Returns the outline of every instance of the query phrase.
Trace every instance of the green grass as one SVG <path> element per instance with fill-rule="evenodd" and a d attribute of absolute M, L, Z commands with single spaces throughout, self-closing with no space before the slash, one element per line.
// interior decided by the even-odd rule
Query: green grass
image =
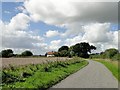
<path fill-rule="evenodd" d="M 120 82 L 119 72 L 120 74 L 120 69 L 118 69 L 118 64 L 115 64 L 114 61 L 110 61 L 100 60 L 95 60 L 105 65 L 112 73 Z"/>
<path fill-rule="evenodd" d="M 71 74 L 79 70 L 88 64 L 88 62 L 84 60 L 81 60 L 80 58 L 76 58 L 68 61 L 66 61 L 62 62 L 64 61 L 49 62 L 46 64 L 29 65 L 20 67 L 12 67 L 8 69 L 4 69 L 2 73 L 2 77 L 3 79 L 2 84 L 3 82 L 3 88 L 33 88 L 37 89 L 44 88 L 48 88 L 57 83 Z"/>

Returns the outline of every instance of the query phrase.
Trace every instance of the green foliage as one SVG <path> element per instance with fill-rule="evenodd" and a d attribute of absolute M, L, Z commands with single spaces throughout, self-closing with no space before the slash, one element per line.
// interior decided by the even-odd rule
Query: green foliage
<path fill-rule="evenodd" d="M 55 52 L 54 54 L 57 58 L 58 56 L 59 58 L 60 54 L 59 52 Z"/>
<path fill-rule="evenodd" d="M 64 50 L 68 51 L 69 49 L 69 47 L 67 46 L 63 46 L 59 48 L 58 51 L 59 52 L 63 51 Z"/>
<path fill-rule="evenodd" d="M 66 77 L 72 73 L 73 73 L 80 69 L 88 64 L 88 62 L 80 59 L 78 58 L 74 59 L 73 59 L 66 61 L 61 61 L 49 62 L 45 64 L 39 64 L 35 65 L 33 64 L 25 66 L 16 67 L 16 69 L 3 69 L 3 74 L 2 72 L 3 78 L 3 89 L 6 88 L 34 88 L 39 89 L 44 88 L 48 88 L 55 84 Z"/>
<path fill-rule="evenodd" d="M 120 60 L 120 53 L 116 54 L 112 57 L 112 60 Z"/>
<path fill-rule="evenodd" d="M 33 55 L 31 51 L 24 51 L 24 53 L 23 51 L 21 55 L 24 56 L 32 56 Z"/>
<path fill-rule="evenodd" d="M 88 52 L 91 53 L 91 50 L 95 50 L 96 48 L 96 47 L 92 45 L 90 47 L 89 43 L 83 42 L 79 43 L 78 43 L 74 45 L 69 48 L 67 47 L 69 46 L 63 46 L 59 48 L 58 53 L 55 54 L 55 56 L 59 56 L 64 57 L 69 56 L 70 57 L 77 56 L 85 58 L 88 58 L 89 56 Z"/>
<path fill-rule="evenodd" d="M 96 58 L 109 59 L 116 60 L 120 60 L 120 54 L 118 50 L 113 48 L 105 50 L 105 52 L 101 52 L 100 54 L 94 54 L 90 55 L 90 58 Z"/>
<path fill-rule="evenodd" d="M 113 48 L 105 50 L 104 55 L 105 53 L 106 58 L 110 58 L 111 59 L 114 55 L 119 53 L 119 51 Z"/>
<path fill-rule="evenodd" d="M 65 57 L 69 55 L 69 52 L 67 50 L 63 50 L 59 52 L 59 54 L 61 57 Z"/>
<path fill-rule="evenodd" d="M 69 55 L 69 50 L 68 52 L 69 48 L 68 46 L 63 46 L 58 49 L 58 52 L 55 53 L 55 56 L 59 57 L 57 56 L 64 57 L 65 57 Z"/>
<path fill-rule="evenodd" d="M 2 50 L 1 52 L 1 56 L 4 57 L 12 57 L 13 55 L 13 51 L 10 49 L 6 49 L 8 50 Z"/>
<path fill-rule="evenodd" d="M 96 47 L 92 45 L 91 44 L 90 49 L 95 50 L 96 50 Z"/>
<path fill-rule="evenodd" d="M 91 53 L 91 49 L 92 51 L 94 49 L 95 51 L 96 47 L 92 45 L 90 47 L 89 43 L 83 42 L 81 43 L 77 43 L 77 44 L 73 46 L 73 50 L 71 51 L 75 52 L 76 55 L 84 58 L 88 58 L 89 57 L 88 52 Z"/>

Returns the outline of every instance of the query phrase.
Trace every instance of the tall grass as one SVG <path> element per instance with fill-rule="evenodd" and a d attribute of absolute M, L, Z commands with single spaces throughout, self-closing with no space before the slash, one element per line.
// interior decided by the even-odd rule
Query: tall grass
<path fill-rule="evenodd" d="M 57 83 L 68 76 L 69 75 L 79 70 L 88 64 L 88 62 L 84 60 L 78 59 L 80 58 L 76 58 L 71 60 L 65 61 L 61 61 L 49 62 L 44 64 L 40 64 L 34 65 L 35 64 L 24 66 L 14 67 L 8 68 L 3 70 L 2 75 L 3 81 L 2 79 L 2 84 L 3 88 L 36 88 L 34 89 L 48 88 Z"/>

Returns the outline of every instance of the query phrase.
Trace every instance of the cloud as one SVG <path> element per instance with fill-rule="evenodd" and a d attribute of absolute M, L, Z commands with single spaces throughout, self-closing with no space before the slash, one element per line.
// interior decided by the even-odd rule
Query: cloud
<path fill-rule="evenodd" d="M 19 6 L 15 8 L 16 10 L 21 11 L 24 13 L 28 13 L 27 12 L 24 6 Z"/>
<path fill-rule="evenodd" d="M 68 38 L 64 41 L 65 43 L 65 45 L 71 46 L 77 44 L 75 43 L 80 43 L 82 40 L 82 36 L 80 35 L 78 35 L 72 38 Z"/>
<path fill-rule="evenodd" d="M 2 44 L 0 44 L 0 47 L 3 47 L 0 49 L 10 48 L 16 51 L 16 52 L 21 51 L 23 51 L 27 49 L 31 50 L 36 54 L 44 53 L 46 49 L 45 49 L 44 45 L 45 47 L 44 41 L 43 43 L 44 39 L 44 38 L 40 36 L 36 33 L 32 31 L 28 30 L 30 20 L 29 16 L 26 15 L 22 13 L 20 13 L 18 14 L 11 19 L 10 22 L 7 23 L 0 21 L 0 28 L 3 28 L 1 29 L 0 30 L 2 33 L 1 32 L 0 36 L 2 39 Z"/>
<path fill-rule="evenodd" d="M 59 32 L 54 30 L 50 30 L 48 31 L 47 31 L 45 36 L 48 37 L 52 37 L 60 35 L 59 34 Z"/>
<path fill-rule="evenodd" d="M 63 2 L 63 1 L 50 0 L 46 1 L 40 0 L 27 0 L 24 5 L 26 9 L 30 14 L 34 21 L 40 21 L 40 20 L 45 22 L 51 24 L 57 25 L 62 24 L 73 22 L 103 22 L 101 23 L 108 22 L 115 22 L 119 19 L 117 19 L 118 7 L 117 2 L 116 3 L 106 2 L 108 3 L 102 2 L 74 2 L 74 0 L 67 0 Z M 36 6 L 40 6 L 41 7 L 36 7 Z"/>
<path fill-rule="evenodd" d="M 93 43 L 100 42 L 105 42 L 109 41 L 109 39 L 108 35 L 110 32 L 109 33 L 110 27 L 110 23 L 95 23 L 93 24 L 94 23 L 87 25 L 83 26 L 83 31 L 84 29 L 85 33 L 83 37 L 83 39 L 85 39 Z"/>
<path fill-rule="evenodd" d="M 64 37 L 68 37 L 69 36 L 70 37 L 84 33 L 83 29 L 82 28 L 83 25 L 82 24 L 77 22 L 73 22 L 73 23 L 66 24 L 66 26 L 67 30 L 63 33 L 61 33 L 61 36 Z"/>
<path fill-rule="evenodd" d="M 15 34 L 13 35 L 8 34 L 3 36 L 2 37 L 3 41 L 2 42 L 3 47 L 14 48 L 19 48 L 30 49 L 34 49 L 35 48 L 33 44 L 35 43 L 42 42 L 42 39 L 44 39 L 39 36 L 33 36 L 33 33 L 28 32 L 24 31 L 18 31 L 11 34 Z"/>
<path fill-rule="evenodd" d="M 51 40 L 49 47 L 48 45 L 50 51 L 51 50 L 55 50 L 55 51 L 59 49 L 57 48 L 60 48 L 62 41 L 60 40 L 53 40 L 52 42 Z"/>
<path fill-rule="evenodd" d="M 91 44 L 96 46 L 97 47 L 97 51 L 96 52 L 104 51 L 105 49 L 112 48 L 118 48 L 118 32 L 120 31 L 111 31 L 110 28 L 110 23 L 92 23 L 90 24 L 89 24 L 82 26 L 83 32 L 84 30 L 84 34 L 82 35 L 80 34 L 75 36 L 71 38 L 68 38 L 64 41 L 65 45 L 71 46 L 72 45 L 77 44 L 75 43 L 85 42 L 89 42 Z"/>
<path fill-rule="evenodd" d="M 0 26 L 2 29 L 2 33 L 4 34 L 0 34 L 0 35 L 3 39 L 3 48 L 13 48 L 17 53 L 17 51 L 21 51 L 27 49 L 29 49 L 38 54 L 40 53 L 44 53 L 49 50 L 56 50 L 62 45 L 73 45 L 80 42 L 84 41 L 89 42 L 94 45 L 98 47 L 98 51 L 101 51 L 111 47 L 113 47 L 117 48 L 118 44 L 118 31 L 112 31 L 110 30 L 110 26 L 117 23 L 118 18 L 118 3 L 116 2 L 97 2 L 100 1 L 94 2 L 90 2 L 90 0 L 84 1 L 85 2 L 80 2 L 80 0 L 59 0 L 61 1 L 55 0 L 47 0 L 49 1 L 41 0 L 26 0 L 23 6 L 20 6 L 15 9 L 17 9 L 23 12 L 19 13 L 10 20 L 10 22 L 6 23 L 1 21 Z M 58 26 L 62 27 L 63 26 L 67 29 L 62 33 L 60 33 L 56 30 L 50 30 L 45 33 L 46 38 L 44 38 L 39 35 L 33 31 L 29 30 L 28 30 L 30 26 L 30 22 L 39 22 L 41 21 L 45 23 L 50 24 L 54 26 Z M 49 42 L 47 40 L 47 39 L 53 37 L 57 37 L 55 36 L 60 36 L 64 38 L 57 40 L 53 40 Z M 47 43 L 45 43 L 46 40 L 47 42 Z M 51 43 L 50 44 L 46 44 L 48 43 Z"/>
<path fill-rule="evenodd" d="M 48 24 L 56 25 L 60 26 L 64 26 L 68 29 L 60 36 L 64 37 L 78 35 L 79 33 L 83 33 L 82 26 L 91 23 L 117 23 L 118 19 L 118 3 L 116 2 L 100 2 L 100 0 L 94 0 L 94 2 L 92 2 L 89 0 L 81 2 L 80 0 L 67 0 L 63 1 L 63 0 L 58 1 L 54 0 L 49 0 L 45 1 L 41 0 L 27 0 L 26 2 L 25 0 L 24 6 L 29 14 L 33 21 L 37 22 L 42 21 Z M 36 6 L 40 6 L 41 7 L 36 7 Z"/>
<path fill-rule="evenodd" d="M 23 13 L 19 13 L 11 19 L 9 24 L 8 25 L 9 28 L 7 29 L 14 30 L 26 30 L 28 28 L 30 20 L 30 17 Z"/>

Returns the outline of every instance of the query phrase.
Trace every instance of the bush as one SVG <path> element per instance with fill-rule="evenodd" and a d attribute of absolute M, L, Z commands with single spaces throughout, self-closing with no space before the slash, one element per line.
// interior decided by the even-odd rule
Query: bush
<path fill-rule="evenodd" d="M 120 54 L 118 50 L 113 48 L 105 50 L 105 52 L 101 52 L 100 54 L 94 54 L 90 55 L 90 58 L 96 58 L 109 59 L 116 60 L 120 60 Z"/>
<path fill-rule="evenodd" d="M 43 64 L 38 64 L 34 65 L 34 64 L 22 66 L 15 67 L 15 70 L 6 68 L 5 67 L 2 71 L 2 89 L 7 89 L 22 88 L 20 89 L 24 88 L 28 88 L 28 89 L 32 88 L 36 90 L 45 90 L 55 84 L 67 77 L 69 75 L 79 70 L 88 64 L 88 62 L 79 58 L 74 58 L 74 59 L 63 61 L 48 62 Z"/>
<path fill-rule="evenodd" d="M 115 54 L 113 58 L 112 56 L 112 60 L 120 60 L 120 52 L 119 54 Z"/>
<path fill-rule="evenodd" d="M 120 52 L 116 49 L 113 48 L 105 50 L 105 52 L 104 53 L 106 58 L 108 58 L 113 59 L 111 58 L 115 56 L 114 55 L 118 54 Z"/>
<path fill-rule="evenodd" d="M 23 51 L 21 55 L 24 56 L 32 56 L 34 54 L 30 51 L 24 51 L 24 53 Z"/>
<path fill-rule="evenodd" d="M 63 46 L 59 48 L 58 51 L 59 52 L 63 51 L 64 50 L 68 51 L 69 49 L 69 47 L 67 46 Z"/>
<path fill-rule="evenodd" d="M 12 57 L 13 55 L 13 51 L 10 49 L 6 49 L 8 50 L 3 50 L 1 51 L 1 55 L 0 56 L 5 57 Z"/>
<path fill-rule="evenodd" d="M 63 51 L 59 52 L 61 57 L 65 57 L 69 55 L 69 52 L 66 50 L 61 50 Z"/>

